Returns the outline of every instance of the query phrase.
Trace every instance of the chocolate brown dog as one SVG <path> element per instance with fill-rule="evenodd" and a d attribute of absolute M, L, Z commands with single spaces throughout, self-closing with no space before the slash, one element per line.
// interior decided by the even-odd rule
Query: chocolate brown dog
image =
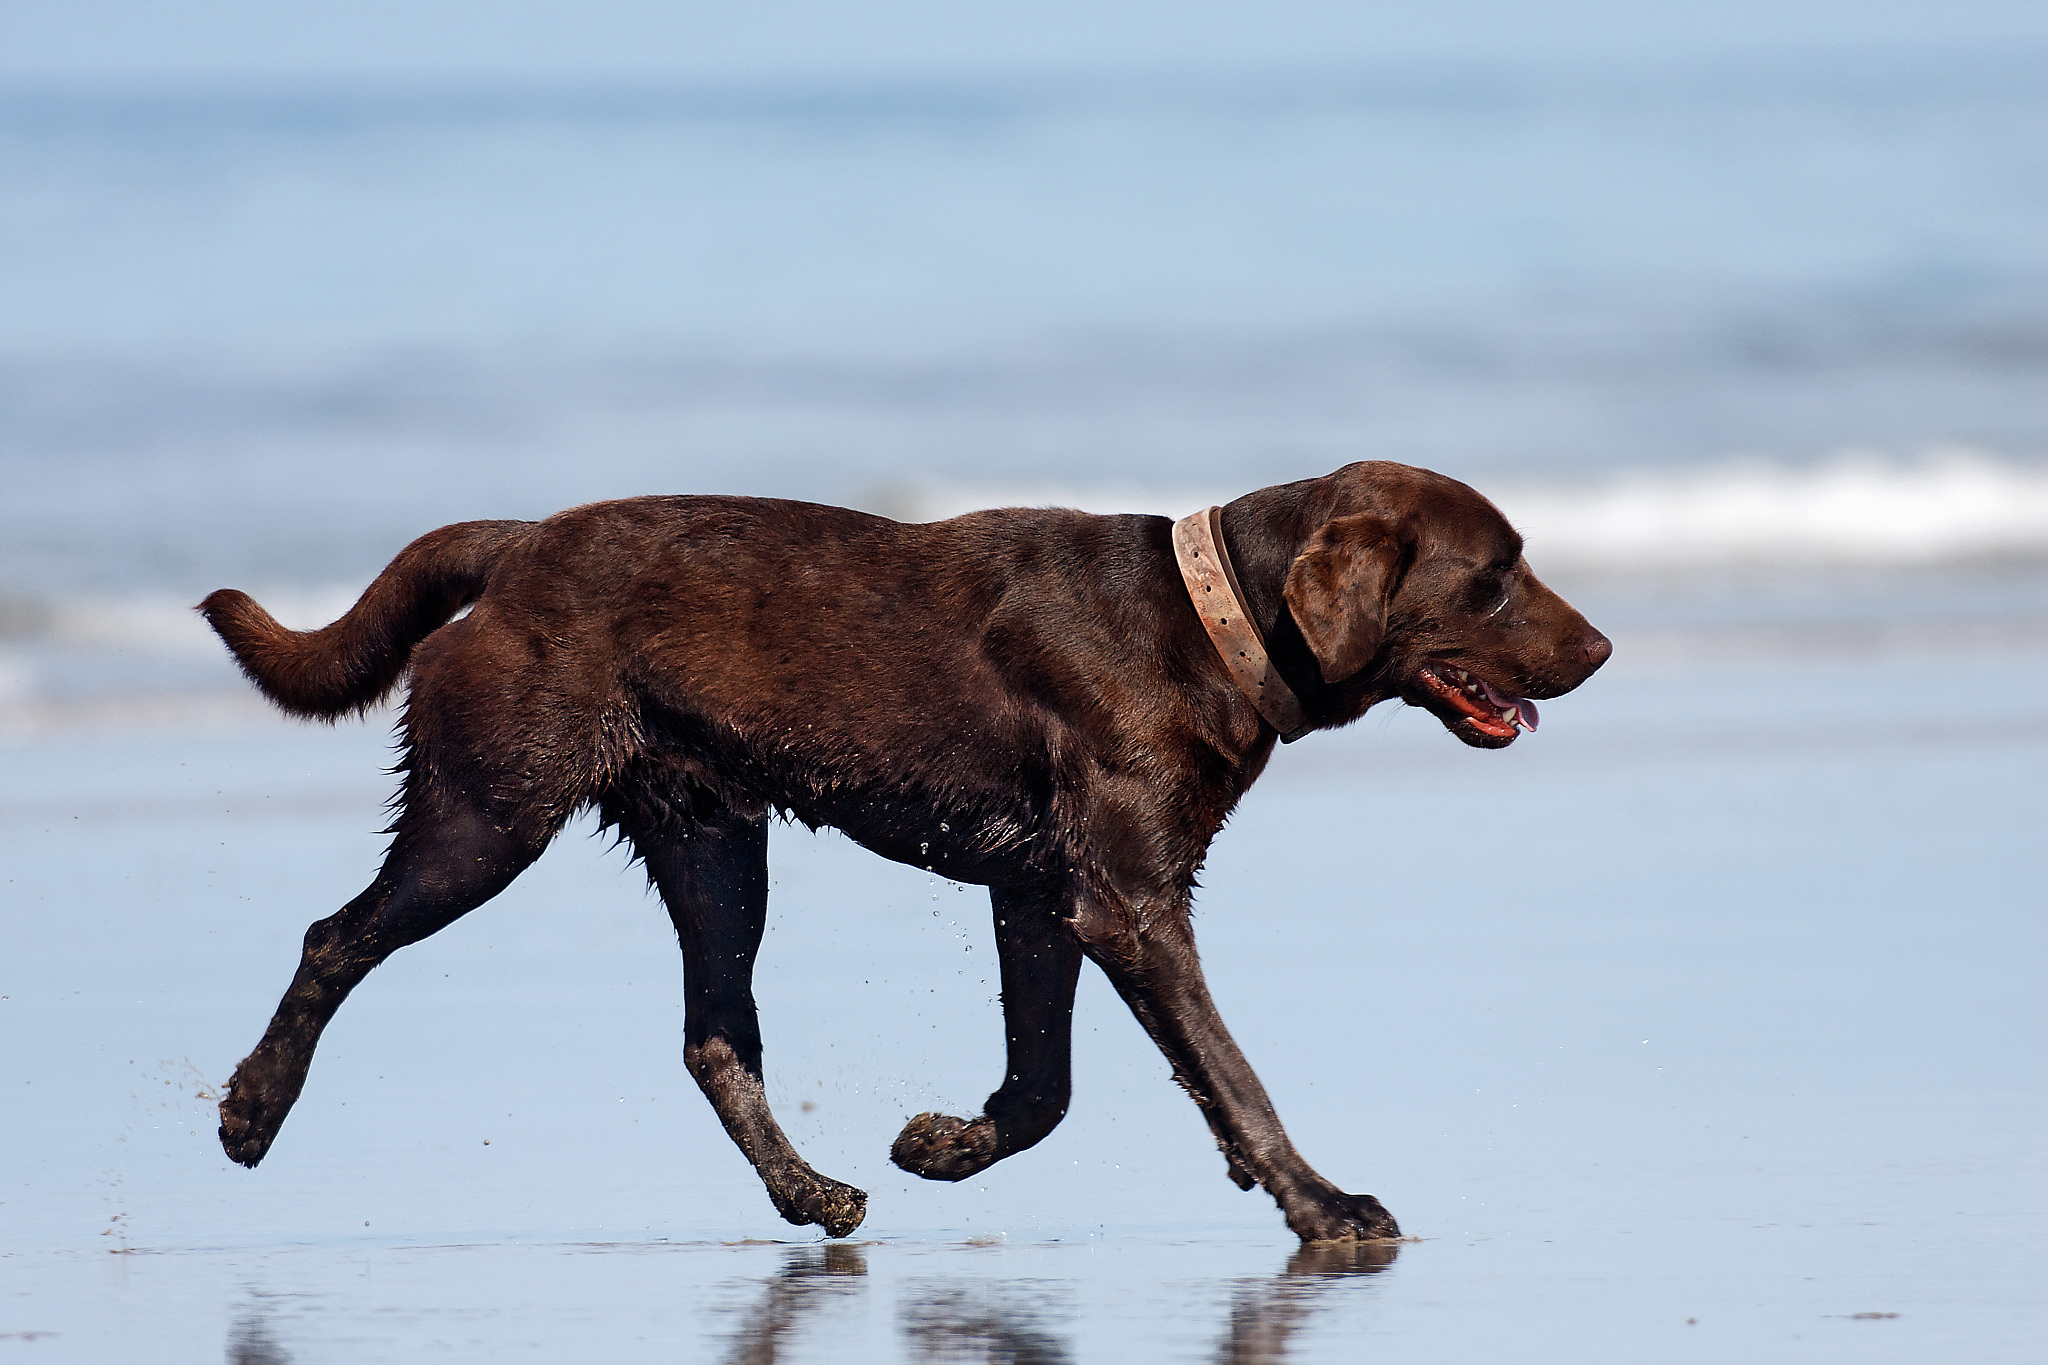
<path fill-rule="evenodd" d="M 1239 1186 L 1264 1185 L 1303 1241 L 1394 1237 L 1398 1225 L 1374 1197 L 1343 1193 L 1303 1161 L 1209 999 L 1190 929 L 1190 892 L 1209 843 L 1281 737 L 1342 725 L 1392 697 L 1429 709 L 1466 744 L 1500 748 L 1537 722 L 1530 700 L 1570 692 L 1607 659 L 1610 643 L 1530 573 L 1516 532 L 1484 498 L 1450 478 L 1395 464 L 1367 463 L 1242 496 L 1203 521 L 1012 508 L 915 525 L 813 504 L 725 497 L 650 497 L 582 506 L 541 521 L 449 525 L 408 545 L 341 620 L 314 632 L 289 632 L 243 592 L 216 591 L 200 608 L 260 690 L 290 714 L 329 718 L 370 706 L 409 673 L 401 791 L 388 859 L 367 891 L 307 931 L 301 964 L 262 1040 L 236 1071 L 221 1105 L 221 1142 L 236 1162 L 258 1164 L 299 1095 L 320 1033 L 351 989 L 390 954 L 443 928 L 511 883 L 579 808 L 593 807 L 632 844 L 671 913 L 685 961 L 686 1063 L 785 1219 L 844 1236 L 863 1220 L 866 1194 L 814 1171 L 786 1139 L 766 1105 L 751 977 L 766 918 L 768 816 L 836 827 L 879 855 L 991 888 L 1008 1050 L 1006 1077 L 975 1119 L 918 1114 L 891 1148 L 897 1165 L 930 1179 L 961 1180 L 1043 1139 L 1067 1111 L 1073 993 L 1084 956 L 1104 970 L 1202 1110 Z"/>

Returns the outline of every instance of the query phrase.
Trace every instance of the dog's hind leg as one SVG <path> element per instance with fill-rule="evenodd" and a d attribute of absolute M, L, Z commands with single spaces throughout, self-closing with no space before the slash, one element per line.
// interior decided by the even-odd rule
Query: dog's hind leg
<path fill-rule="evenodd" d="M 626 828 L 673 920 L 684 959 L 685 1017 L 685 1063 L 733 1140 L 757 1171 L 777 1211 L 791 1224 L 819 1224 L 834 1238 L 849 1235 L 865 1218 L 866 1192 L 821 1175 L 802 1159 L 771 1114 L 763 1085 L 761 1040 L 751 983 L 754 965 L 765 926 L 767 894 L 766 820 L 726 812 L 697 820 L 691 828 Z"/>
<path fill-rule="evenodd" d="M 221 1103 L 220 1140 L 230 1158 L 251 1168 L 262 1160 L 300 1092 L 321 1033 L 352 989 L 393 952 L 439 931 L 504 888 L 540 854 L 554 830 L 521 834 L 509 832 L 465 799 L 414 780 L 389 853 L 373 884 L 339 912 L 312 925 L 306 933 L 300 966 L 259 1044 L 238 1066 Z"/>
<path fill-rule="evenodd" d="M 970 1121 L 930 1112 L 912 1117 L 892 1146 L 891 1159 L 902 1169 L 929 1179 L 955 1181 L 968 1178 L 1003 1158 L 1033 1146 L 1052 1131 L 1066 1114 L 1071 1090 L 1071 1019 L 1083 949 L 1065 922 L 1065 896 L 1061 888 L 991 888 L 1007 1044 L 1007 1067 L 1003 1083 L 986 1101 L 982 1115 Z"/>

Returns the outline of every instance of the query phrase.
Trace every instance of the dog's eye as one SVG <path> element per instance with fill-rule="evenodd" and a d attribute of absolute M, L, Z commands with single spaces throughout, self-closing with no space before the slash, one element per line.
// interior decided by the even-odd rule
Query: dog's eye
<path fill-rule="evenodd" d="M 1486 572 L 1475 576 L 1467 586 L 1465 604 L 1468 610 L 1477 615 L 1490 615 L 1504 607 L 1512 595 L 1512 582 L 1507 575 L 1495 572 Z"/>
<path fill-rule="evenodd" d="M 1469 580 L 1464 593 L 1463 608 L 1470 616 L 1484 620 L 1491 620 L 1510 608 L 1514 603 L 1520 579 L 1513 566 L 1491 567 L 1477 573 Z"/>

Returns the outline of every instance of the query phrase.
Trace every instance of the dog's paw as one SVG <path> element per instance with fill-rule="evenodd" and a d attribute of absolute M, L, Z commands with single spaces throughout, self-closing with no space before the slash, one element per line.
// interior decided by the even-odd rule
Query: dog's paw
<path fill-rule="evenodd" d="M 230 1159 L 252 1169 L 262 1161 L 274 1139 L 279 1123 L 268 1118 L 253 1086 L 245 1084 L 239 1071 L 230 1081 L 219 1107 L 220 1119 L 218 1134 L 223 1150 Z"/>
<path fill-rule="evenodd" d="M 865 1218 L 867 1193 L 860 1189 L 806 1170 L 802 1178 L 782 1185 L 769 1184 L 768 1192 L 779 1213 L 791 1224 L 821 1226 L 830 1237 L 845 1237 L 853 1232 Z"/>
<path fill-rule="evenodd" d="M 910 1173 L 932 1180 L 960 1181 L 984 1170 L 998 1160 L 998 1140 L 994 1125 L 985 1118 L 969 1121 L 928 1111 L 911 1118 L 893 1144 L 890 1153 L 893 1163 Z"/>
<path fill-rule="evenodd" d="M 1398 1238 L 1401 1234 L 1395 1219 L 1374 1196 L 1333 1192 L 1308 1207 L 1288 1210 L 1288 1226 L 1306 1243 L 1333 1243 L 1367 1241 Z"/>

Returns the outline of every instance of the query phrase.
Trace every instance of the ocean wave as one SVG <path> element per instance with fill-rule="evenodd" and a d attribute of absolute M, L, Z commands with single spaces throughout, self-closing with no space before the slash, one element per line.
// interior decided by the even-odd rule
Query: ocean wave
<path fill-rule="evenodd" d="M 1626 571 L 1751 567 L 1880 567 L 2048 557 L 2048 464 L 1951 447 L 1904 460 L 1853 451 L 1807 467 L 1745 459 L 1689 468 L 1632 471 L 1577 483 L 1513 482 L 1482 488 L 1527 538 L 1532 555 L 1547 569 Z M 1087 486 L 973 485 L 936 481 L 895 486 L 877 495 L 877 510 L 909 520 L 934 520 L 993 505 L 1066 506 L 1097 513 L 1150 512 L 1174 516 L 1236 496 L 1242 489 L 1151 489 L 1125 483 Z"/>
<path fill-rule="evenodd" d="M 1853 452 L 1802 470 L 1751 460 L 1692 470 L 1626 474 L 1599 484 L 1569 489 L 1536 486 L 1500 489 L 1496 500 L 1548 562 L 1616 569 L 1741 565 L 1853 565 L 1894 566 L 2048 555 L 2048 465 L 2017 462 L 1970 450 L 1947 449 L 1904 462 Z"/>
<path fill-rule="evenodd" d="M 2048 560 L 2048 461 L 2026 461 L 1963 449 L 1944 449 L 1907 461 L 1853 453 L 1804 467 L 1750 460 L 1676 470 L 1638 470 L 1580 482 L 1487 483 L 1482 488 L 1524 534 L 1532 560 L 1547 573 L 1868 568 Z M 212 656 L 219 645 L 186 598 L 147 592 L 0 598 L 0 645 L 38 643 L 73 650 L 131 650 L 163 655 Z M 995 506 L 1060 506 L 1102 514 L 1136 512 L 1176 516 L 1239 496 L 1244 487 L 1156 487 L 1138 483 L 969 483 L 921 478 L 878 489 L 863 501 L 870 510 L 906 521 L 933 521 Z M 306 630 L 338 618 L 353 602 L 366 582 L 254 586 L 255 595 L 285 624 Z"/>
<path fill-rule="evenodd" d="M 213 655 L 222 647 L 190 600 L 157 591 L 123 595 L 102 593 L 42 597 L 0 597 L 0 645 L 34 643 L 70 650 L 128 650 L 171 655 Z M 331 622 L 348 610 L 366 584 L 272 587 L 254 594 L 281 623 L 294 629 L 313 629 Z M 0 671 L 0 692 L 6 691 L 5 673 Z"/>

